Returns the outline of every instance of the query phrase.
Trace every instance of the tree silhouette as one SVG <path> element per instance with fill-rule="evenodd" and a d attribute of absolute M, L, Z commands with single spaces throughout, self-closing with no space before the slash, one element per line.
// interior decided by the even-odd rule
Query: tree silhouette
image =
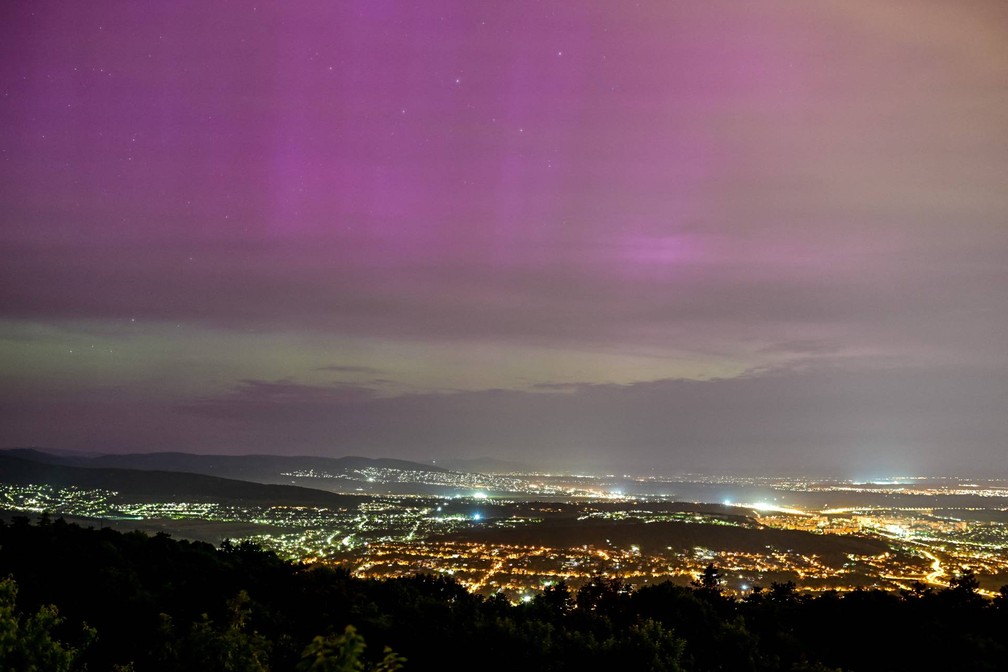
<path fill-rule="evenodd" d="M 249 628 L 251 599 L 243 589 L 237 596 L 226 603 L 229 619 L 226 625 L 218 628 L 205 612 L 199 621 L 193 622 L 186 633 L 180 635 L 175 633 L 170 616 L 162 615 L 161 630 L 167 643 L 162 662 L 162 666 L 190 670 L 219 670 L 229 672 L 265 672 L 269 669 L 270 643 L 263 635 Z"/>
<path fill-rule="evenodd" d="M 305 649 L 297 668 L 301 672 L 393 672 L 402 669 L 405 659 L 392 651 L 389 647 L 385 647 L 383 659 L 375 665 L 367 667 L 362 657 L 367 646 L 364 639 L 352 625 L 348 625 L 340 636 L 332 635 L 326 637 L 316 636 Z"/>
<path fill-rule="evenodd" d="M 535 604 L 544 607 L 550 612 L 563 613 L 570 611 L 573 606 L 574 602 L 570 588 L 565 581 L 561 581 L 545 586 L 540 594 L 535 599 Z"/>
<path fill-rule="evenodd" d="M 712 561 L 704 570 L 691 584 L 700 593 L 712 596 L 721 596 L 722 573 L 716 567 Z"/>
<path fill-rule="evenodd" d="M 951 590 L 963 593 L 976 594 L 980 585 L 977 577 L 974 571 L 968 568 L 962 568 L 954 573 L 950 580 L 949 586 Z"/>
<path fill-rule="evenodd" d="M 621 603 L 621 599 L 630 592 L 630 586 L 622 581 L 617 577 L 594 576 L 578 590 L 575 601 L 578 610 L 592 611 L 602 614 L 611 615 L 618 611 Z"/>
<path fill-rule="evenodd" d="M 798 601 L 797 586 L 792 580 L 785 582 L 772 582 L 766 598 L 772 602 L 782 604 L 792 604 Z"/>
<path fill-rule="evenodd" d="M 9 576 L 0 582 L 0 669 L 13 670 L 65 672 L 76 668 L 79 650 L 62 643 L 54 637 L 53 632 L 63 621 L 54 605 L 43 605 L 35 615 L 24 618 L 16 612 L 15 607 L 18 588 L 13 578 Z M 95 631 L 84 625 L 85 646 L 95 637 Z"/>

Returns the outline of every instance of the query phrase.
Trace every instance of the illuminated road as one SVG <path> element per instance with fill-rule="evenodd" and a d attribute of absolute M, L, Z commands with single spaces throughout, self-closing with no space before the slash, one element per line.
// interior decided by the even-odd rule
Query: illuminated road
<path fill-rule="evenodd" d="M 926 575 L 925 580 L 928 584 L 947 587 L 948 581 L 944 579 L 946 573 L 941 564 L 940 560 L 930 552 L 925 550 L 920 550 L 923 555 L 932 561 L 932 572 Z"/>
<path fill-rule="evenodd" d="M 481 589 L 487 584 L 491 577 L 501 571 L 506 564 L 507 560 L 505 557 L 497 561 L 486 573 L 484 577 L 479 581 L 472 584 L 469 588 L 470 592 L 476 592 Z"/>

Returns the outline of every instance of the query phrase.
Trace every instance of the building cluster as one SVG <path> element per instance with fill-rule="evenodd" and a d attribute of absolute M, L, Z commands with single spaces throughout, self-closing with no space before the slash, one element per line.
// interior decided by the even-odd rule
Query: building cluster
<path fill-rule="evenodd" d="M 666 580 L 687 584 L 712 563 L 722 570 L 726 590 L 740 594 L 776 582 L 794 581 L 800 588 L 813 590 L 871 587 L 907 590 L 917 583 L 945 586 L 956 569 L 969 567 L 991 586 L 1008 578 L 1008 516 L 1004 509 L 861 507 L 803 512 L 770 505 L 735 505 L 737 510 L 706 506 L 692 507 L 639 499 L 574 499 L 555 503 L 486 497 L 373 496 L 343 511 L 317 506 L 237 505 L 233 503 L 169 501 L 145 502 L 126 501 L 117 491 L 42 484 L 25 485 L 0 484 L 0 509 L 8 514 L 40 514 L 102 520 L 211 521 L 239 531 L 235 537 L 254 541 L 292 560 L 341 564 L 364 578 L 390 578 L 422 572 L 450 574 L 473 591 L 488 594 L 500 592 L 517 601 L 561 579 L 576 587 L 595 575 L 618 576 L 635 586 Z M 653 530 L 668 525 L 740 528 L 747 535 L 767 529 L 859 537 L 884 542 L 875 553 L 826 555 L 769 544 L 762 548 L 656 546 L 655 537 L 615 541 L 544 545 L 501 541 L 500 530 L 546 529 L 558 520 L 585 527 L 610 525 L 620 529 Z M 406 472 L 439 478 L 459 476 L 442 472 Z M 369 478 L 391 478 L 383 469 L 367 470 Z"/>

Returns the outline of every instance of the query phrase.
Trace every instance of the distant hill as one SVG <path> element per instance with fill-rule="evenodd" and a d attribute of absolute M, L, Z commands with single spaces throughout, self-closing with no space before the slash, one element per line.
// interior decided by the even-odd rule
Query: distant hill
<path fill-rule="evenodd" d="M 339 508 L 354 506 L 366 499 L 360 496 L 344 495 L 297 486 L 257 483 L 200 474 L 169 471 L 75 466 L 32 460 L 9 452 L 0 454 L 0 482 L 15 484 L 47 484 L 60 487 L 73 486 L 90 489 L 102 489 L 118 491 L 118 500 L 130 502 L 164 502 L 168 501 L 215 502 L 228 504 L 305 505 Z"/>
<path fill-rule="evenodd" d="M 16 448 L 0 451 L 0 455 L 19 457 L 37 462 L 67 466 L 167 471 L 209 475 L 263 483 L 290 482 L 290 478 L 281 474 L 310 470 L 336 475 L 344 474 L 353 479 L 354 472 L 368 468 L 419 471 L 448 472 L 442 467 L 403 460 L 384 458 L 369 458 L 352 456 L 335 458 L 309 456 L 249 455 L 206 455 L 178 452 L 170 452 L 93 455 L 60 453 L 34 448 Z"/>

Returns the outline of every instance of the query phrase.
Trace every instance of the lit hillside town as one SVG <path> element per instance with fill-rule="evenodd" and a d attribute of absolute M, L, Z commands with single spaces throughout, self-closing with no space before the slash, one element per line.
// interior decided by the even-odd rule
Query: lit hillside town
<path fill-rule="evenodd" d="M 979 577 L 982 594 L 991 595 L 1008 581 L 1008 491 L 1002 483 L 967 483 L 954 479 L 907 480 L 888 483 L 830 483 L 792 479 L 679 478 L 671 480 L 532 474 L 485 475 L 384 469 L 348 474 L 343 484 L 348 493 L 359 493 L 358 481 L 372 487 L 407 484 L 437 485 L 454 494 L 438 497 L 426 495 L 350 494 L 345 506 L 240 504 L 209 501 L 126 501 L 116 490 L 43 484 L 0 484 L 0 509 L 7 515 L 63 517 L 95 526 L 132 527 L 220 543 L 224 539 L 252 542 L 293 561 L 343 566 L 359 577 L 384 579 L 427 573 L 448 575 L 478 594 L 501 593 L 515 603 L 560 580 L 575 587 L 598 575 L 619 577 L 634 587 L 667 580 L 687 585 L 711 562 L 722 570 L 725 591 L 741 596 L 774 583 L 792 582 L 804 592 L 877 588 L 895 591 L 947 586 L 955 573 L 967 568 Z M 654 493 L 670 489 L 706 493 L 766 491 L 760 501 L 683 501 Z M 297 473 L 297 477 L 339 483 L 331 474 Z"/>

